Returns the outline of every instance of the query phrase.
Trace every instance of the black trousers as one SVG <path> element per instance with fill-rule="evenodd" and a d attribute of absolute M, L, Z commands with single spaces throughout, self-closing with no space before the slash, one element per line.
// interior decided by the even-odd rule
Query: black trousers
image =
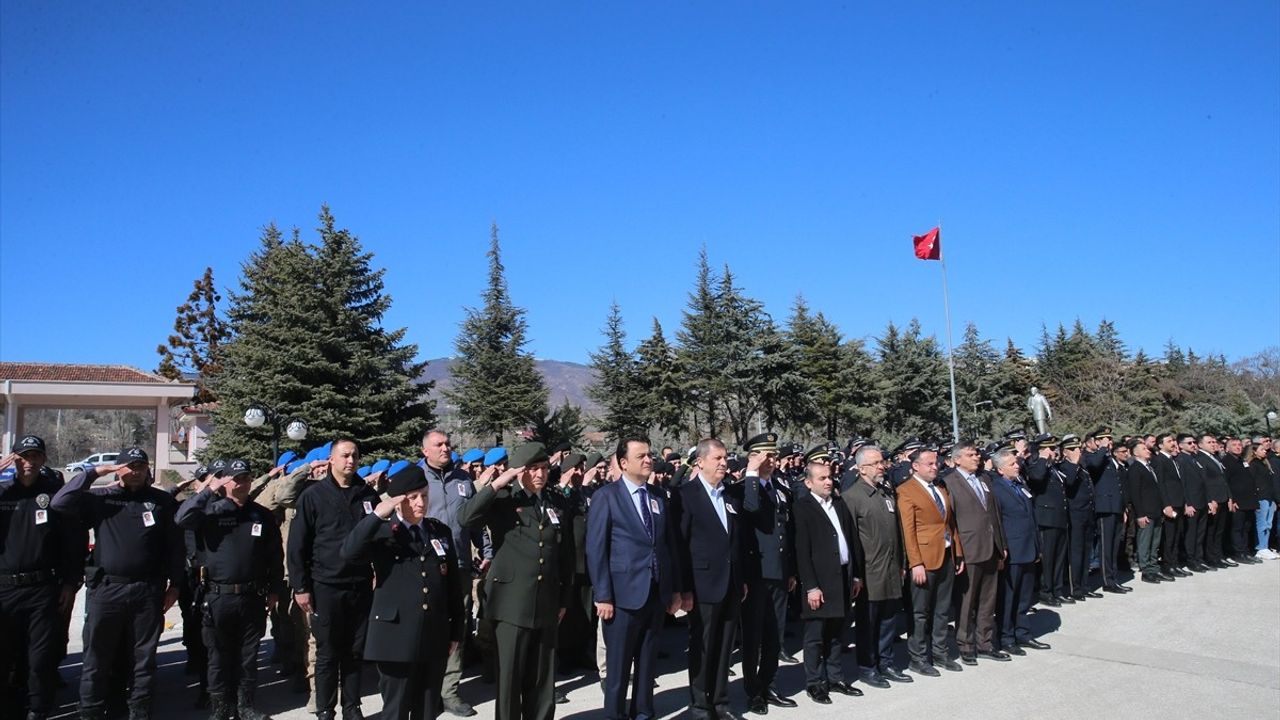
<path fill-rule="evenodd" d="M 855 606 L 856 623 L 855 628 L 857 657 L 859 666 L 863 671 L 879 670 L 893 666 L 894 662 L 893 646 L 897 636 L 897 616 L 902 606 L 901 598 L 874 600 L 867 600 L 865 590 L 857 599 Z"/>
<path fill-rule="evenodd" d="M 197 601 L 196 593 L 198 582 L 191 571 L 184 573 L 183 581 L 179 588 L 179 597 L 178 602 L 183 623 L 182 643 L 186 651 L 188 663 L 198 671 L 200 686 L 204 689 L 207 685 L 207 664 L 208 652 L 202 638 L 203 633 L 202 604 Z"/>
<path fill-rule="evenodd" d="M 1204 560 L 1204 545 L 1208 526 L 1205 520 L 1207 516 L 1207 507 L 1195 507 L 1195 515 L 1184 517 L 1183 540 L 1183 557 L 1188 565 L 1203 564 Z"/>
<path fill-rule="evenodd" d="M 842 655 L 841 638 L 846 622 L 846 617 L 808 619 L 804 621 L 803 640 L 803 659 L 807 687 L 828 687 L 833 683 L 842 681 L 841 661 Z"/>
<path fill-rule="evenodd" d="M 5 639 L 0 645 L 0 684 L 5 688 L 0 700 L 4 705 L 0 716 L 7 716 L 7 709 L 18 710 L 25 705 L 31 713 L 53 713 L 61 642 L 60 613 L 57 607 L 61 587 L 56 583 L 21 587 L 0 585 L 0 635 Z M 16 677 L 17 687 L 9 687 L 10 672 L 16 673 L 25 668 L 25 677 Z M 17 691 L 25 679 L 26 698 L 19 697 Z"/>
<path fill-rule="evenodd" d="M 1045 596 L 1060 597 L 1067 595 L 1066 573 L 1067 561 L 1067 528 L 1047 527 L 1040 527 L 1042 554 L 1042 562 L 1040 568 L 1040 593 Z"/>
<path fill-rule="evenodd" d="M 1165 568 L 1179 567 L 1184 564 L 1181 557 L 1181 552 L 1185 527 L 1183 512 L 1181 508 L 1174 508 L 1175 518 L 1165 517 L 1163 523 L 1161 566 Z"/>
<path fill-rule="evenodd" d="M 211 695 L 217 696 L 244 690 L 252 696 L 257 680 L 257 658 L 260 642 L 265 632 L 266 610 L 264 597 L 253 594 L 235 595 L 214 593 L 205 595 L 202 605 L 203 614 L 202 639 L 208 650 L 208 689 Z"/>
<path fill-rule="evenodd" d="M 748 698 L 760 697 L 773 686 L 777 671 L 785 630 L 788 594 L 785 581 L 764 579 L 752 584 L 742 606 L 742 662 L 744 686 Z"/>
<path fill-rule="evenodd" d="M 1034 600 L 1034 587 L 1035 563 L 1018 563 L 1007 565 L 1001 576 L 1000 617 L 1000 644 L 1003 649 L 1031 639 L 1030 610 Z"/>
<path fill-rule="evenodd" d="M 696 603 L 690 618 L 688 667 L 690 690 L 690 711 L 693 718 L 714 718 L 718 710 L 729 710 L 728 689 L 728 676 L 737 623 L 741 613 L 741 600 L 731 588 L 726 599 L 716 603 Z"/>
<path fill-rule="evenodd" d="M 379 690 L 383 701 L 382 720 L 433 720 L 442 712 L 443 704 L 441 693 L 448 651 L 446 643 L 436 643 L 434 651 L 426 652 L 414 663 L 378 662 L 379 680 Z"/>
<path fill-rule="evenodd" d="M 912 606 L 913 628 L 908 640 L 908 649 L 912 661 L 928 664 L 936 657 L 940 658 L 949 656 L 948 635 L 948 626 L 951 620 L 952 594 L 955 578 L 955 567 L 952 548 L 947 548 L 942 564 L 937 570 L 926 571 L 926 582 L 924 586 L 919 586 L 912 582 L 910 588 Z"/>
<path fill-rule="evenodd" d="M 1256 526 L 1255 510 L 1239 510 L 1229 513 L 1229 527 L 1230 549 L 1231 553 L 1234 557 L 1249 556 L 1253 555 L 1254 548 L 1250 542 L 1250 534 Z"/>
<path fill-rule="evenodd" d="M 81 673 L 80 696 L 80 709 L 96 712 L 104 709 L 113 680 L 122 673 L 116 661 L 124 653 L 131 657 L 132 688 L 129 700 L 131 705 L 149 705 L 156 665 L 156 650 L 163 623 L 164 582 L 142 581 L 119 583 L 103 581 L 88 590 L 83 635 L 84 660 Z"/>
<path fill-rule="evenodd" d="M 1118 573 L 1118 561 L 1124 541 L 1124 529 L 1123 518 L 1122 514 L 1106 513 L 1099 513 L 1097 517 L 1100 566 L 1104 586 L 1113 586 L 1119 584 Z"/>
<path fill-rule="evenodd" d="M 344 710 L 360 707 L 362 658 L 372 599 L 372 585 L 344 587 L 331 586 L 316 582 L 311 596 L 314 614 L 311 620 L 312 631 L 316 642 L 315 693 L 317 711 L 333 711 L 337 705 L 339 683 L 342 689 L 342 706 Z"/>
<path fill-rule="evenodd" d="M 1096 520 L 1092 513 L 1074 513 L 1070 516 L 1068 580 L 1072 596 L 1082 596 L 1088 589 L 1088 578 L 1091 553 L 1093 549 L 1096 529 Z"/>
<path fill-rule="evenodd" d="M 1204 519 L 1206 527 L 1204 545 L 1204 558 L 1207 562 L 1218 563 L 1223 560 L 1225 552 L 1225 538 L 1229 513 L 1226 502 L 1218 503 L 1218 508 L 1215 514 L 1206 514 Z"/>
<path fill-rule="evenodd" d="M 554 716 L 555 667 L 554 656 L 558 629 L 554 626 L 542 629 L 525 628 L 501 621 L 495 621 L 493 626 L 497 649 L 497 695 L 494 716 L 496 720 L 551 720 Z"/>

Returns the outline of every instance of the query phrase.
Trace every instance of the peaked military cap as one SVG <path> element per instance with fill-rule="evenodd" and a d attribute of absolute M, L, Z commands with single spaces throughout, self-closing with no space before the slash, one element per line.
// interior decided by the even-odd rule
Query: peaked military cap
<path fill-rule="evenodd" d="M 1004 434 L 1004 439 L 1012 441 L 1023 440 L 1027 439 L 1026 433 L 1020 428 L 1013 428 Z"/>
<path fill-rule="evenodd" d="M 1071 434 L 1067 434 L 1062 437 L 1060 441 L 1060 447 L 1063 449 L 1076 449 L 1082 447 L 1082 441 L 1077 435 Z"/>
<path fill-rule="evenodd" d="M 812 448 L 803 454 L 804 459 L 806 463 L 828 463 L 830 459 L 830 451 L 825 443 Z"/>
<path fill-rule="evenodd" d="M 404 467 L 400 469 L 390 477 L 387 493 L 391 497 L 397 497 L 426 487 L 428 483 L 426 476 L 422 468 L 416 464 L 406 463 Z"/>
<path fill-rule="evenodd" d="M 1092 437 L 1100 439 L 1104 438 L 1109 439 L 1113 439 L 1112 429 L 1107 426 L 1102 426 L 1091 433 Z"/>
<path fill-rule="evenodd" d="M 593 467 L 603 461 L 604 457 L 601 453 L 593 451 L 593 452 L 587 454 L 585 461 L 587 467 Z"/>
<path fill-rule="evenodd" d="M 778 437 L 776 433 L 766 432 L 750 438 L 744 445 L 745 451 L 749 453 L 753 452 L 774 453 L 778 453 Z"/>
<path fill-rule="evenodd" d="M 1056 436 L 1050 433 L 1043 433 L 1035 436 L 1031 441 L 1040 447 L 1045 448 L 1053 448 L 1057 447 L 1060 441 Z"/>
<path fill-rule="evenodd" d="M 510 453 L 510 466 L 514 468 L 523 467 L 527 467 L 541 462 L 545 462 L 550 458 L 544 445 L 538 442 L 528 442 L 517 447 Z"/>
<path fill-rule="evenodd" d="M 565 456 L 560 465 L 562 471 L 568 470 L 573 468 L 585 461 L 585 457 L 582 453 L 572 452 Z"/>

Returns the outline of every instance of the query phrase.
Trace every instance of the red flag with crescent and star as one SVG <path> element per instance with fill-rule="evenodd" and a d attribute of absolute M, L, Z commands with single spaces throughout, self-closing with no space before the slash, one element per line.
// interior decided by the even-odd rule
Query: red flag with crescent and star
<path fill-rule="evenodd" d="M 923 260 L 940 260 L 940 227 L 935 227 L 923 235 L 917 236 L 913 236 L 914 250 L 916 257 Z"/>

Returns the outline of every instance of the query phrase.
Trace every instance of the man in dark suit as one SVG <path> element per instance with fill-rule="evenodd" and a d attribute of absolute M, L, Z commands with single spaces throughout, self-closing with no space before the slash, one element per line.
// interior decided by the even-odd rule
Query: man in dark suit
<path fill-rule="evenodd" d="M 1126 464 L 1129 454 L 1128 448 L 1123 446 L 1112 448 L 1112 433 L 1110 428 L 1102 427 L 1091 434 L 1096 449 L 1085 452 L 1083 462 L 1094 484 L 1094 499 L 1097 522 L 1099 559 L 1104 591 L 1121 594 L 1132 590 L 1120 583 L 1117 574 L 1117 562 L 1123 542 L 1126 500 L 1125 493 Z"/>
<path fill-rule="evenodd" d="M 1142 581 L 1154 584 L 1165 580 L 1172 581 L 1175 577 L 1163 573 L 1157 561 L 1161 545 L 1164 519 L 1164 502 L 1160 488 L 1158 475 L 1151 465 L 1152 452 L 1140 438 L 1130 441 L 1129 449 L 1133 459 L 1128 468 L 1128 495 L 1131 500 L 1137 528 L 1135 542 Z"/>
<path fill-rule="evenodd" d="M 1152 466 L 1156 473 L 1164 505 L 1162 527 L 1161 562 L 1162 572 L 1173 577 L 1189 577 L 1191 573 L 1183 570 L 1181 556 L 1186 509 L 1185 494 L 1181 471 L 1173 459 L 1179 451 L 1175 436 L 1168 433 L 1162 433 L 1156 437 L 1157 452 L 1152 456 Z"/>
<path fill-rule="evenodd" d="M 1008 554 L 1006 565 L 1002 574 L 1003 588 L 1000 616 L 1002 650 L 1013 655 L 1025 655 L 1024 647 L 1036 649 L 1049 649 L 1048 644 L 1032 639 L 1030 632 L 1030 611 L 1034 598 L 1035 566 L 1040 558 L 1040 534 L 1037 526 L 1032 494 L 1020 474 L 1020 460 L 1015 450 L 1007 448 L 997 451 L 993 458 L 993 466 L 996 474 L 990 485 L 1001 515 L 1001 522 Z"/>
<path fill-rule="evenodd" d="M 592 495 L 587 520 L 587 560 L 597 614 L 602 624 L 608 667 L 604 688 L 604 716 L 610 720 L 651 720 L 656 717 L 653 701 L 657 640 L 663 624 L 663 611 L 674 613 L 681 605 L 674 556 L 675 531 L 669 529 L 666 502 L 652 494 L 647 483 L 653 467 L 647 437 L 629 436 L 621 439 L 614 455 L 622 474 L 621 480 L 600 486 Z M 630 709 L 624 704 L 633 664 L 635 672 Z"/>
<path fill-rule="evenodd" d="M 1051 470 L 1056 458 L 1058 439 L 1051 435 L 1043 434 L 1035 437 L 1031 444 L 1033 454 L 1026 462 L 1027 484 L 1033 494 L 1037 524 L 1041 541 L 1041 559 L 1039 585 L 1041 603 L 1051 607 L 1073 602 L 1068 593 L 1066 581 L 1068 516 L 1066 494 L 1060 476 Z"/>
<path fill-rule="evenodd" d="M 1204 544 L 1208 526 L 1205 520 L 1208 508 L 1208 491 L 1201 465 L 1195 458 L 1198 453 L 1198 446 L 1194 436 L 1187 433 L 1177 435 L 1178 454 L 1173 458 L 1183 480 L 1185 512 L 1182 552 L 1188 569 L 1193 572 L 1217 571 L 1217 568 L 1204 564 Z"/>
<path fill-rule="evenodd" d="M 1259 506 L 1258 491 L 1244 463 L 1242 442 L 1239 438 L 1229 437 L 1225 439 L 1225 452 L 1222 457 L 1226 479 L 1231 492 L 1229 529 L 1230 551 L 1235 562 L 1246 564 L 1258 564 L 1263 561 L 1253 555 L 1253 549 L 1249 542 L 1251 530 L 1255 525 L 1255 513 Z"/>
<path fill-rule="evenodd" d="M 962 590 L 959 619 L 957 625 L 957 641 L 962 662 L 968 665 L 977 665 L 977 655 L 996 661 L 1009 661 L 1011 656 L 995 647 L 995 618 L 999 576 L 1007 554 L 1000 512 L 990 488 L 979 472 L 981 459 L 973 443 L 963 442 L 953 448 L 951 455 L 955 468 L 943 478 L 943 483 L 949 492 L 955 508 L 955 522 L 965 554 L 966 572 L 959 580 Z"/>
<path fill-rule="evenodd" d="M 343 543 L 341 553 L 348 562 L 372 562 L 375 573 L 375 586 L 363 658 L 376 663 L 380 675 L 379 688 L 383 701 L 381 717 L 390 720 L 433 720 L 444 706 L 441 696 L 447 658 L 462 640 L 466 621 L 460 595 L 451 588 L 454 583 L 469 582 L 469 576 L 457 572 L 451 528 L 440 521 L 425 517 L 429 482 L 422 468 L 412 463 L 389 478 L 388 499 L 381 501 L 371 514 L 359 521 Z"/>
<path fill-rule="evenodd" d="M 860 564 L 856 555 L 856 528 L 846 506 L 833 498 L 834 485 L 825 444 L 806 452 L 805 485 L 808 492 L 797 495 L 794 508 L 796 560 L 801 590 L 801 618 L 804 622 L 804 661 L 807 694 L 817 703 L 831 704 L 830 691 L 860 697 L 863 691 L 843 682 L 841 668 L 841 638 L 851 603 L 861 590 L 861 580 L 854 574 Z"/>
<path fill-rule="evenodd" d="M 682 608 L 690 613 L 688 666 L 691 716 L 696 720 L 735 720 L 728 698 L 728 675 L 736 627 L 740 615 L 745 583 L 740 535 L 752 528 L 740 526 L 741 505 L 737 499 L 727 496 L 723 482 L 728 470 L 726 449 L 718 439 L 710 438 L 699 441 L 695 461 L 698 477 L 673 491 L 669 507 L 671 527 L 676 531 L 678 555 L 676 565 L 681 571 Z"/>
<path fill-rule="evenodd" d="M 1212 567 L 1224 568 L 1238 565 L 1225 557 L 1224 543 L 1231 498 L 1230 489 L 1225 476 L 1225 467 L 1218 457 L 1221 448 L 1216 437 L 1209 433 L 1203 433 L 1200 438 L 1196 454 L 1193 456 L 1201 469 L 1205 482 L 1208 499 L 1205 519 L 1206 529 L 1204 545 L 1204 559 L 1206 564 Z"/>
<path fill-rule="evenodd" d="M 912 671 L 925 676 L 938 676 L 937 664 L 950 671 L 959 671 L 962 667 L 948 656 L 948 627 L 950 620 L 951 598 L 955 577 L 965 571 L 963 544 L 956 527 L 955 511 L 949 491 L 933 483 L 938 473 L 937 451 L 922 447 L 911 454 L 912 476 L 897 488 L 898 512 L 911 579 L 911 596 L 913 627 L 908 642 Z"/>
<path fill-rule="evenodd" d="M 459 512 L 459 522 L 468 527 L 488 526 L 495 554 L 485 579 L 486 615 L 493 621 L 497 652 L 497 701 L 495 711 L 496 720 L 548 720 L 554 716 L 555 670 L 553 656 L 557 638 L 557 626 L 567 607 L 572 586 L 573 559 L 571 541 L 563 537 L 572 530 L 562 522 L 561 495 L 546 490 L 549 466 L 548 455 L 541 443 L 529 442 L 510 452 L 510 467 L 495 478 L 482 484 Z"/>
<path fill-rule="evenodd" d="M 749 522 L 742 535 L 748 591 L 742 608 L 742 669 L 749 710 L 757 714 L 766 714 L 769 706 L 796 707 L 796 701 L 779 695 L 773 685 L 782 651 L 788 597 L 796 583 L 791 524 L 791 495 L 781 477 L 774 477 L 774 466 L 778 450 L 776 433 L 764 433 L 748 440 L 744 447 L 747 452 L 747 466 L 743 482 L 728 489 L 730 496 L 740 499 L 744 516 Z"/>

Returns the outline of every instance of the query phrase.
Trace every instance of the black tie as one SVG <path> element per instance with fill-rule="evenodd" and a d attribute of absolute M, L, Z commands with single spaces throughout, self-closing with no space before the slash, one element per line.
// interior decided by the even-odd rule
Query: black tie
<path fill-rule="evenodd" d="M 421 529 L 418 525 L 414 525 L 410 528 L 414 543 L 418 545 L 423 545 L 423 537 Z"/>

